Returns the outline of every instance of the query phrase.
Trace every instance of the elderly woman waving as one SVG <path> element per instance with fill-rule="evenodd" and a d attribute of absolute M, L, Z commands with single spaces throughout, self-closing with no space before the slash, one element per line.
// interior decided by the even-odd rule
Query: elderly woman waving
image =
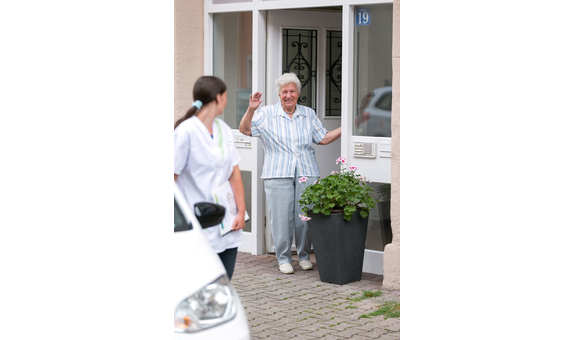
<path fill-rule="evenodd" d="M 304 176 L 313 182 L 319 178 L 319 170 L 315 157 L 315 151 L 311 143 L 326 145 L 338 139 L 341 135 L 341 127 L 328 132 L 323 126 L 313 109 L 297 104 L 301 89 L 301 84 L 295 73 L 285 73 L 274 82 L 280 99 L 279 103 L 258 108 L 262 102 L 262 93 L 256 92 L 250 96 L 249 106 L 240 123 L 239 129 L 242 134 L 261 138 L 265 152 L 262 179 L 263 179 L 268 207 L 268 219 L 274 241 L 280 271 L 285 274 L 293 274 L 291 247 L 294 231 L 299 264 L 302 270 L 310 270 L 314 267 L 310 261 L 310 248 L 311 244 L 308 233 L 307 223 L 298 218 L 301 208 L 297 202 L 306 186 L 298 180 Z"/>

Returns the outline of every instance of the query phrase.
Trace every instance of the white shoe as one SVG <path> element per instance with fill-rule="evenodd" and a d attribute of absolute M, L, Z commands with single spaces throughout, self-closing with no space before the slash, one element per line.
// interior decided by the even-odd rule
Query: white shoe
<path fill-rule="evenodd" d="M 281 272 L 285 274 L 290 274 L 294 273 L 293 268 L 290 263 L 284 263 L 279 266 L 280 273 Z"/>
<path fill-rule="evenodd" d="M 303 271 L 304 270 L 309 270 L 313 269 L 313 264 L 308 260 L 301 260 L 300 259 L 299 264 Z"/>

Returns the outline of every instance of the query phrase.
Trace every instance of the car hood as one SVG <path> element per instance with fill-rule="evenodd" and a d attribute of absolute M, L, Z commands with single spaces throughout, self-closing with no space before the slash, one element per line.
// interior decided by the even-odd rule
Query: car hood
<path fill-rule="evenodd" d="M 174 274 L 173 287 L 172 292 L 176 295 L 174 300 L 177 306 L 182 300 L 188 297 L 226 273 L 219 257 L 214 251 L 209 242 L 204 236 L 202 230 L 197 227 L 191 230 L 178 232 L 174 232 L 173 247 L 173 261 Z"/>

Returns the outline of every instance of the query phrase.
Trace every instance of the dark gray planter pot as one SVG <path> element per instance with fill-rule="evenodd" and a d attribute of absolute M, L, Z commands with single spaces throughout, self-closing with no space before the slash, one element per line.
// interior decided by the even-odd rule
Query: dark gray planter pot
<path fill-rule="evenodd" d="M 312 242 L 321 281 L 331 283 L 342 285 L 347 283 L 361 280 L 366 239 L 368 222 L 368 218 L 362 218 L 358 211 L 353 215 L 351 220 L 347 221 L 343 219 L 343 213 L 333 213 L 327 216 L 320 213 L 316 214 L 309 210 L 308 214 L 311 220 L 307 222 L 310 236 Z"/>

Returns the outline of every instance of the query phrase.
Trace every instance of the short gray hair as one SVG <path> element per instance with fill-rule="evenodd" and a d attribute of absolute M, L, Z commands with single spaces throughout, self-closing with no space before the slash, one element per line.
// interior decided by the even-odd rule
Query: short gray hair
<path fill-rule="evenodd" d="M 298 94 L 302 93 L 301 92 L 301 83 L 299 79 L 295 73 L 284 73 L 283 75 L 278 78 L 275 82 L 276 89 L 279 96 L 282 87 L 291 83 L 295 83 L 296 87 L 297 85 Z"/>

